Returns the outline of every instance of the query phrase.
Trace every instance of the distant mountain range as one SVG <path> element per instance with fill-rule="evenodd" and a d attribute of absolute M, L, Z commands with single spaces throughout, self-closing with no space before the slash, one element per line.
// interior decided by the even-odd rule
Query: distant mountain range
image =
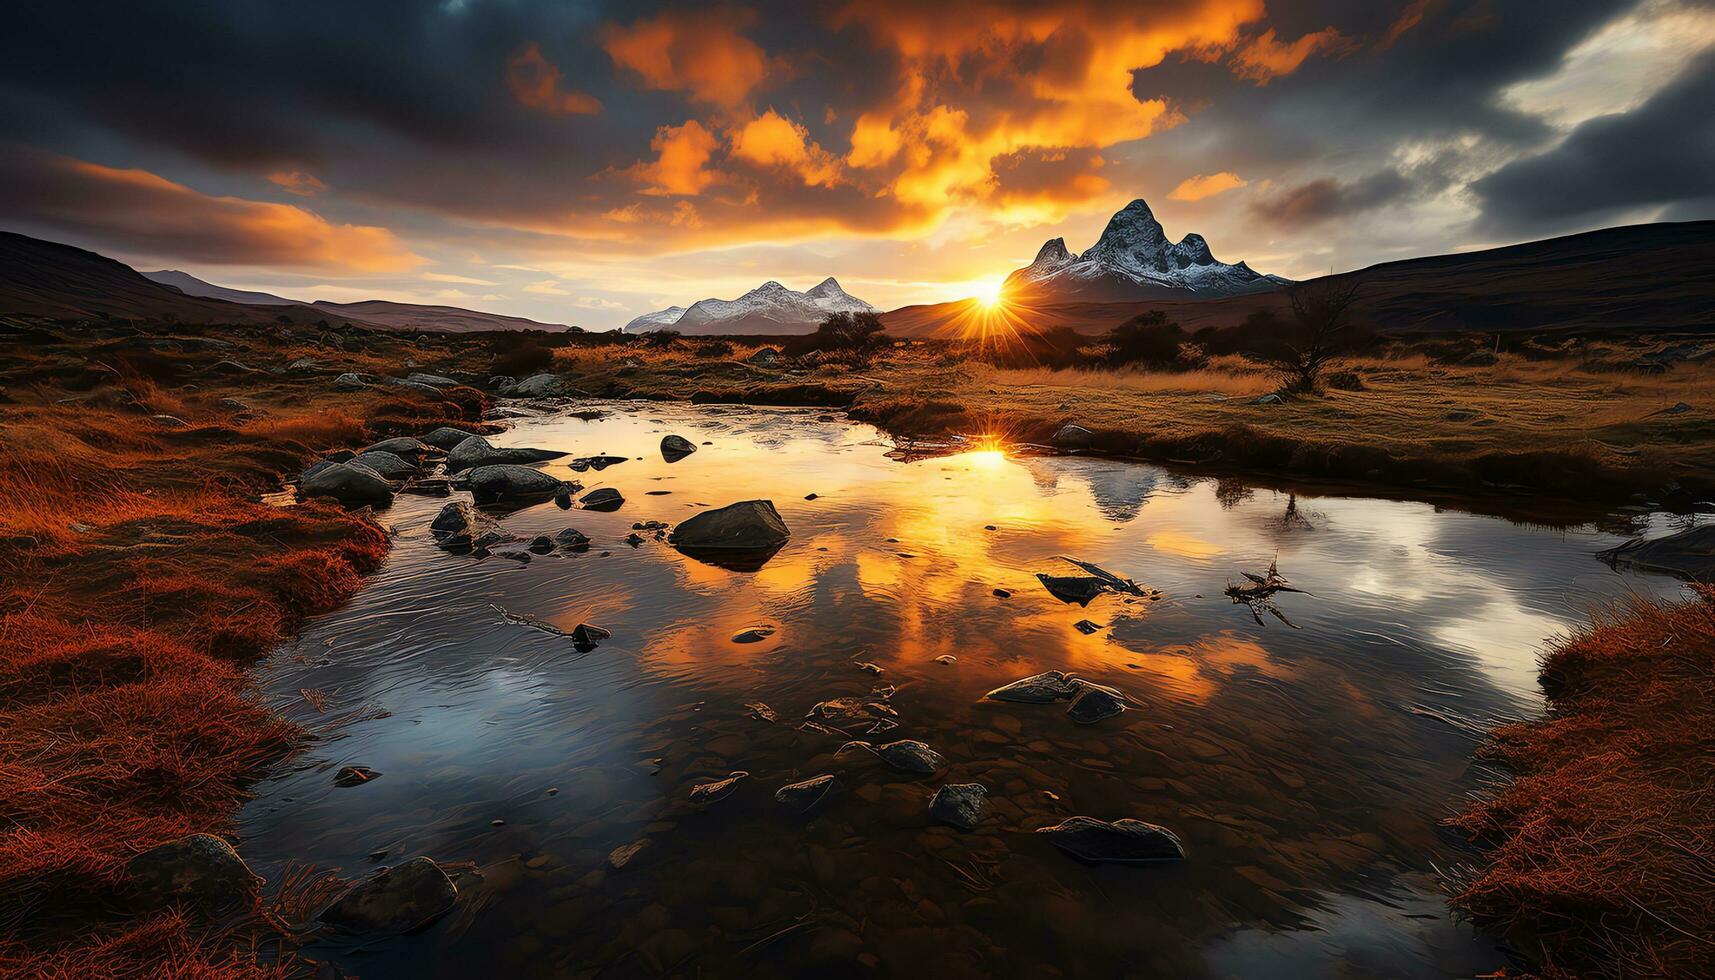
<path fill-rule="evenodd" d="M 787 334 L 812 332 L 828 314 L 836 312 L 879 312 L 876 307 L 847 293 L 832 276 L 809 290 L 801 292 L 792 290 L 775 281 L 769 281 L 733 300 L 703 299 L 686 308 L 676 306 L 637 317 L 624 327 L 626 333 L 672 329 L 686 335 L 745 334 Z"/>
<path fill-rule="evenodd" d="M 1360 280 L 1352 312 L 1365 325 L 1387 332 L 1495 332 L 1548 329 L 1618 335 L 1715 329 L 1715 221 L 1700 221 L 1619 227 L 1493 249 L 1388 262 L 1333 277 Z M 1285 312 L 1286 298 L 1280 289 L 1220 296 L 1184 290 L 1137 299 L 1113 300 L 1043 295 L 1015 304 L 1023 329 L 1045 330 L 1065 326 L 1089 334 L 1101 334 L 1141 313 L 1159 309 L 1188 330 L 1237 326 L 1255 311 Z M 906 307 L 882 315 L 889 333 L 901 337 L 959 336 L 982 319 L 983 310 L 974 299 Z"/>
<path fill-rule="evenodd" d="M 576 331 L 580 328 L 563 324 L 538 322 L 527 318 L 487 313 L 449 306 L 413 304 L 376 300 L 342 303 L 321 300 L 305 302 L 280 297 L 269 293 L 232 289 L 212 284 L 180 271 L 164 270 L 141 274 L 146 278 L 189 295 L 255 306 L 271 307 L 301 305 L 320 311 L 328 318 L 395 329 L 411 329 L 438 332 L 474 332 L 500 330 Z"/>
<path fill-rule="evenodd" d="M 1219 297 L 1271 291 L 1289 283 L 1286 279 L 1254 272 L 1242 261 L 1229 265 L 1215 259 L 1202 235 L 1189 233 L 1176 243 L 1170 241 L 1146 202 L 1138 198 L 1113 215 L 1096 243 L 1080 256 L 1069 252 L 1062 237 L 1051 239 L 1042 246 L 1031 265 L 1014 271 L 1005 281 L 1002 292 L 1010 299 L 1032 303 L 1073 301 L 1119 301 L 1155 298 Z"/>

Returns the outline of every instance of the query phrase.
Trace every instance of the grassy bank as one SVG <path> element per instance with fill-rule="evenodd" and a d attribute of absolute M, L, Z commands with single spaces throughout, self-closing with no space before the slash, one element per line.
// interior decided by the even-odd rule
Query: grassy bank
<path fill-rule="evenodd" d="M 6 403 L 0 405 L 0 823 L 0 973 L 55 976 L 232 976 L 263 972 L 254 955 L 210 935 L 208 926 L 173 910 L 128 911 L 119 882 L 128 858 L 165 840 L 196 832 L 226 834 L 258 768 L 292 751 L 301 734 L 262 704 L 246 670 L 255 658 L 291 634 L 305 616 L 337 606 L 387 554 L 387 536 L 372 519 L 318 503 L 276 508 L 257 500 L 316 454 L 464 416 L 478 406 L 476 393 L 439 400 L 394 388 L 333 392 L 324 378 L 234 373 L 216 364 L 235 352 L 160 335 L 118 343 L 72 335 L 7 346 L 0 360 Z M 296 353 L 258 337 L 240 355 L 253 363 L 274 363 Z"/>
<path fill-rule="evenodd" d="M 1598 621 L 1544 658 L 1543 680 L 1552 702 L 1544 719 L 1501 728 L 1482 755 L 1513 773 L 1513 780 L 1457 817 L 1452 823 L 1488 848 L 1486 863 L 1465 878 L 1454 904 L 1479 922 L 1507 936 L 1550 977 L 1710 976 L 1715 973 L 1715 693 L 1715 587 L 1699 586 L 1691 600 L 1680 604 L 1635 603 Z"/>
<path fill-rule="evenodd" d="M 1348 362 L 1356 385 L 1275 404 L 1254 403 L 1277 385 L 1269 371 L 1241 357 L 1227 355 L 1193 371 L 1005 369 L 966 358 L 943 346 L 908 346 L 855 362 L 811 356 L 750 364 L 751 345 L 723 349 L 681 341 L 672 348 L 566 349 L 554 366 L 591 392 L 616 396 L 849 407 L 852 415 L 904 438 L 999 434 L 1023 442 L 1046 443 L 1068 421 L 1093 431 L 1090 450 L 1107 454 L 1423 491 L 1436 489 L 1484 493 L 1500 488 L 1608 503 L 1638 492 L 1668 503 L 1687 504 L 1715 491 L 1715 374 L 1692 365 L 1649 374 L 1593 359 L 1586 350 L 1557 359 L 1503 354 L 1489 363 L 1449 365 L 1407 345 Z"/>

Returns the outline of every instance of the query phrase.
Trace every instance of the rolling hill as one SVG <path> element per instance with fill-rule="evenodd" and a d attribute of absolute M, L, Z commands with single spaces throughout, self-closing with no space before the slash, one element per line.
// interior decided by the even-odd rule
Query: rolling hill
<path fill-rule="evenodd" d="M 1715 222 L 1703 221 L 1618 227 L 1500 248 L 1390 262 L 1334 277 L 1360 280 L 1355 313 L 1366 325 L 1387 332 L 1494 332 L 1550 329 L 1577 332 L 1658 332 L 1715 329 Z M 1019 324 L 1039 331 L 1067 325 L 1084 333 L 1100 334 L 1144 311 L 1160 310 L 1189 330 L 1238 325 L 1257 309 L 1284 310 L 1287 301 L 1281 292 L 1205 298 L 1158 298 L 1124 302 L 1020 300 L 1010 312 Z M 955 336 L 981 314 L 974 300 L 904 307 L 881 316 L 890 333 L 902 337 Z"/>

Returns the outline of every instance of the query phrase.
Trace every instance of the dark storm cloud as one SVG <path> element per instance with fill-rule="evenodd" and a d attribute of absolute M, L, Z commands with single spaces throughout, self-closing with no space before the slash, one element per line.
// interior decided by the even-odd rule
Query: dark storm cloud
<path fill-rule="evenodd" d="M 1414 190 L 1414 183 L 1396 171 L 1384 170 L 1350 182 L 1343 182 L 1330 178 L 1318 178 L 1259 199 L 1252 204 L 1252 213 L 1262 220 L 1284 227 L 1307 227 L 1338 217 L 1345 217 L 1388 204 L 1406 196 Z"/>
<path fill-rule="evenodd" d="M 1609 217 L 1619 211 L 1654 205 L 1676 205 L 1672 215 L 1681 219 L 1715 217 L 1709 200 L 1715 193 L 1715 55 L 1705 55 L 1686 68 L 1676 79 L 1641 106 L 1625 114 L 1601 116 L 1580 124 L 1555 148 L 1514 162 L 1471 184 L 1483 207 L 1482 227 L 1505 235 L 1555 230 Z"/>

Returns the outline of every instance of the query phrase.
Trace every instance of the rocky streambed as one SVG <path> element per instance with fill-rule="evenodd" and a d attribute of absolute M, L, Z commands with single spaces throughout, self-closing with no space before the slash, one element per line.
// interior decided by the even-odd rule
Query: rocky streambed
<path fill-rule="evenodd" d="M 1447 976 L 1495 969 L 1506 954 L 1445 913 L 1438 874 L 1464 856 L 1438 822 L 1480 780 L 1469 764 L 1476 731 L 1538 709 L 1534 659 L 1542 641 L 1625 589 L 1674 592 L 1672 579 L 1595 560 L 1634 532 L 1674 529 L 1647 513 L 1558 530 L 1399 501 L 1301 497 L 1115 461 L 977 451 L 902 463 L 875 430 L 818 412 L 640 403 L 505 407 L 514 427 L 488 436 L 442 430 L 361 448 L 321 469 L 363 487 L 395 534 L 394 556 L 348 607 L 315 621 L 265 668 L 268 697 L 323 740 L 265 783 L 242 815 L 242 860 L 267 883 L 301 862 L 336 870 L 370 891 L 328 906 L 313 953 L 366 976 L 633 974 L 1266 975 L 1327 973 L 1356 961 L 1391 976 Z"/>

